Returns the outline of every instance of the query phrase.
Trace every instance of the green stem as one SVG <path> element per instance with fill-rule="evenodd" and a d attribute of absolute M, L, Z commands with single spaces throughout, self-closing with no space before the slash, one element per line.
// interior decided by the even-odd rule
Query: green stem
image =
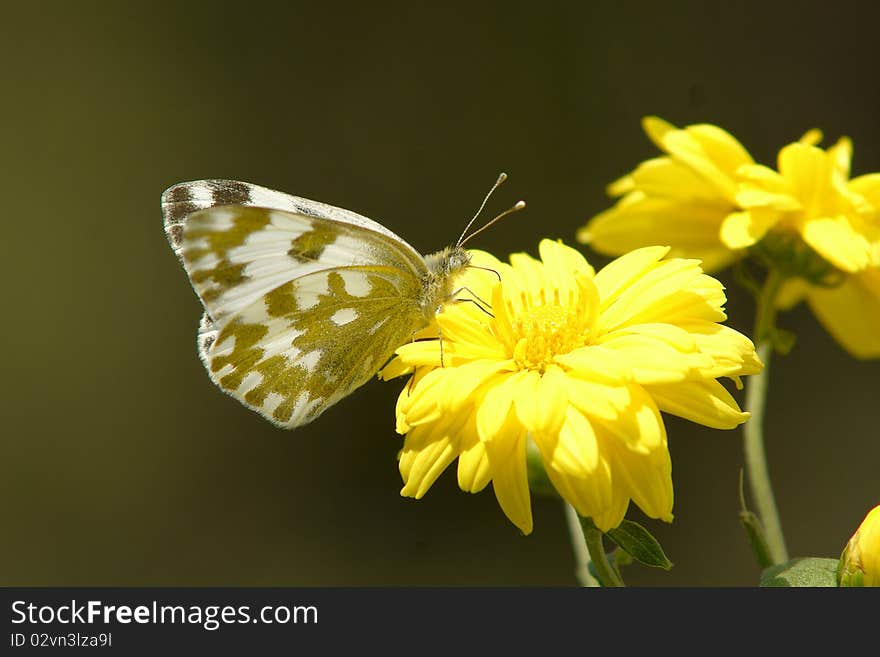
<path fill-rule="evenodd" d="M 565 514 L 574 553 L 575 557 L 576 567 L 575 573 L 580 586 L 585 587 L 598 587 L 599 583 L 594 576 L 590 573 L 589 566 L 591 560 L 590 553 L 588 548 L 577 512 L 570 504 L 564 502 Z"/>
<path fill-rule="evenodd" d="M 745 400 L 745 409 L 752 415 L 744 426 L 744 448 L 746 471 L 752 497 L 765 532 L 765 539 L 774 563 L 782 563 L 788 560 L 787 550 L 770 478 L 764 445 L 763 428 L 770 360 L 772 353 L 776 311 L 775 300 L 783 280 L 783 275 L 771 269 L 759 296 L 754 335 L 757 353 L 764 366 L 761 372 L 749 377 Z"/>
<path fill-rule="evenodd" d="M 607 558 L 603 543 L 603 534 L 589 518 L 580 518 L 580 522 L 584 539 L 591 559 L 600 584 L 604 587 L 625 587 L 624 582 L 616 570 L 612 567 Z"/>

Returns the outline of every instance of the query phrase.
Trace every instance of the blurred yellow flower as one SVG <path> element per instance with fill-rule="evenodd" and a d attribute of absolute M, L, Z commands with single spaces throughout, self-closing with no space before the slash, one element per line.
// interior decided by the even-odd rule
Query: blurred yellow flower
<path fill-rule="evenodd" d="M 785 146 L 778 154 L 778 172 L 760 164 L 744 165 L 737 171 L 742 180 L 736 195 L 737 204 L 743 210 L 727 215 L 721 227 L 721 240 L 733 250 L 753 246 L 770 230 L 795 232 L 818 254 L 837 269 L 850 273 L 878 264 L 876 246 L 880 237 L 880 224 L 874 224 L 878 209 L 868 202 L 867 197 L 880 197 L 880 176 L 871 175 L 848 181 L 852 149 L 851 141 L 844 137 L 826 151 L 814 145 L 822 136 L 818 131 L 810 131 L 801 141 Z"/>
<path fill-rule="evenodd" d="M 848 542 L 842 554 L 838 570 L 838 578 L 841 586 L 867 586 L 871 587 L 880 586 L 880 504 L 868 513 L 855 533 Z"/>
<path fill-rule="evenodd" d="M 880 267 L 871 267 L 841 278 L 837 285 L 819 286 L 811 285 L 801 278 L 790 279 L 782 289 L 779 303 L 782 308 L 789 308 L 804 299 L 827 332 L 853 356 L 863 359 L 880 358 Z"/>
<path fill-rule="evenodd" d="M 755 163 L 752 157 L 734 137 L 717 126 L 706 124 L 692 125 L 681 130 L 657 117 L 645 117 L 641 124 L 648 137 L 667 155 L 642 162 L 634 171 L 608 186 L 610 196 L 623 196 L 613 207 L 599 214 L 577 233 L 578 239 L 600 253 L 617 256 L 645 245 L 662 244 L 671 246 L 670 256 L 700 258 L 706 271 L 714 271 L 729 265 L 740 256 L 721 240 L 720 229 L 726 218 L 737 211 L 738 168 Z"/>
<path fill-rule="evenodd" d="M 575 249 L 547 239 L 539 245 L 540 261 L 525 254 L 512 254 L 509 265 L 484 252 L 473 251 L 473 264 L 490 270 L 469 268 L 462 279 L 461 303 L 446 307 L 437 320 L 442 339 L 436 339 L 438 326 L 427 328 L 414 343 L 403 346 L 381 374 L 386 379 L 410 373 L 413 377 L 402 390 L 397 405 L 397 430 L 406 434 L 399 465 L 404 484 L 401 495 L 421 498 L 447 466 L 458 457 L 458 484 L 464 491 L 479 492 L 491 481 L 500 507 L 524 534 L 533 529 L 526 465 L 527 441 L 534 440 L 549 478 L 561 496 L 582 515 L 590 517 L 602 531 L 618 526 L 632 500 L 650 517 L 671 521 L 673 501 L 671 464 L 661 410 L 715 428 L 734 428 L 749 418 L 717 378 L 730 377 L 739 385 L 739 377 L 762 369 L 750 339 L 723 325 L 725 296 L 720 282 L 704 274 L 696 260 L 664 259 L 668 247 L 642 248 L 617 259 L 597 273 Z M 492 310 L 479 308 L 482 299 Z"/>
<path fill-rule="evenodd" d="M 670 244 L 674 255 L 701 258 L 706 271 L 715 271 L 755 249 L 788 277 L 777 304 L 785 309 L 805 299 L 824 327 L 852 355 L 862 358 L 880 357 L 880 173 L 849 179 L 853 143 L 844 137 L 826 151 L 817 146 L 823 134 L 811 129 L 801 140 L 783 147 L 778 156 L 778 171 L 755 163 L 738 141 L 715 125 L 693 125 L 680 130 L 652 116 L 642 120 L 646 133 L 668 155 L 641 163 L 633 172 L 609 186 L 611 195 L 625 195 L 611 208 L 593 218 L 578 232 L 578 238 L 599 252 L 614 255 L 648 244 Z"/>

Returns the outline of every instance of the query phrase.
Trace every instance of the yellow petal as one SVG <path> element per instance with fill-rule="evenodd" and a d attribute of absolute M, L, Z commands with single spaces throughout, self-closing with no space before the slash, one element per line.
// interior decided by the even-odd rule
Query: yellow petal
<path fill-rule="evenodd" d="M 725 198 L 728 202 L 733 203 L 736 191 L 736 183 L 732 177 L 733 171 L 725 172 L 712 160 L 692 133 L 680 130 L 667 133 L 663 136 L 663 144 L 673 157 L 687 165 L 717 190 L 719 195 Z"/>
<path fill-rule="evenodd" d="M 513 288 L 510 292 L 512 297 L 519 297 L 518 291 L 525 291 L 529 294 L 532 290 L 548 287 L 548 282 L 542 262 L 525 253 L 515 253 L 510 256 L 512 271 L 508 278 L 514 278 Z M 509 288 L 509 281 L 505 280 L 505 288 Z"/>
<path fill-rule="evenodd" d="M 614 350 L 600 345 L 595 344 L 576 349 L 564 354 L 559 354 L 554 357 L 555 362 L 563 365 L 570 370 L 576 370 L 577 376 L 607 383 L 622 383 L 630 380 L 630 371 L 620 360 Z"/>
<path fill-rule="evenodd" d="M 443 369 L 436 369 L 428 372 L 410 391 L 408 399 L 408 404 L 404 409 L 406 416 L 406 422 L 411 426 L 433 422 L 441 418 L 444 412 L 441 407 L 442 393 L 445 389 L 445 375 Z"/>
<path fill-rule="evenodd" d="M 799 142 L 808 145 L 817 146 L 821 142 L 823 138 L 823 134 L 821 130 L 814 128 L 812 128 L 805 133 L 799 140 Z"/>
<path fill-rule="evenodd" d="M 848 272 L 856 272 L 872 264 L 872 246 L 863 234 L 854 229 L 850 219 L 844 215 L 840 215 L 833 217 L 825 217 L 808 220 L 805 224 L 802 232 L 804 240 L 818 253 L 839 269 Z"/>
<path fill-rule="evenodd" d="M 641 124 L 644 131 L 651 141 L 660 149 L 664 149 L 663 141 L 665 136 L 669 133 L 678 130 L 674 125 L 656 116 L 647 116 L 642 119 Z"/>
<path fill-rule="evenodd" d="M 561 279 L 567 276 L 570 277 L 573 272 L 580 272 L 591 277 L 596 273 L 593 268 L 579 251 L 568 246 L 557 240 L 543 239 L 539 244 L 539 253 L 546 268 L 552 270 L 554 279 Z"/>
<path fill-rule="evenodd" d="M 828 155 L 831 159 L 834 167 L 838 175 L 845 179 L 849 178 L 853 147 L 852 142 L 848 137 L 841 137 L 834 145 L 827 150 Z"/>
<path fill-rule="evenodd" d="M 403 387 L 398 397 L 395 408 L 396 426 L 396 432 L 400 434 L 406 434 L 411 428 L 406 419 L 406 413 L 410 404 L 410 393 L 411 387 L 414 382 L 412 377 L 406 386 Z"/>
<path fill-rule="evenodd" d="M 745 164 L 737 170 L 737 176 L 744 181 L 740 186 L 736 196 L 736 203 L 748 208 L 752 204 L 748 202 L 753 199 L 755 205 L 767 205 L 768 199 L 765 194 L 782 197 L 792 197 L 792 189 L 783 175 L 762 164 Z M 780 210 L 790 206 L 791 200 L 783 201 L 779 199 Z M 753 193 L 757 196 L 749 196 Z"/>
<path fill-rule="evenodd" d="M 880 173 L 873 173 L 860 176 L 849 181 L 848 185 L 850 190 L 864 197 L 871 204 L 880 210 Z"/>
<path fill-rule="evenodd" d="M 408 343 L 399 347 L 396 351 L 400 364 L 408 367 L 425 365 L 433 367 L 440 365 L 439 342 L 430 340 L 420 340 L 420 341 Z M 390 371 L 394 373 L 399 367 Z"/>
<path fill-rule="evenodd" d="M 669 251 L 669 247 L 657 246 L 638 248 L 616 259 L 601 269 L 594 278 L 594 282 L 599 292 L 603 307 L 610 305 L 631 285 L 647 272 L 653 269 L 656 265 Z"/>
<path fill-rule="evenodd" d="M 624 488 L 632 499 L 648 517 L 660 519 L 668 522 L 672 522 L 673 490 L 671 474 L 671 458 L 664 442 L 649 453 L 640 453 L 627 449 L 624 445 L 609 438 L 609 443 L 612 447 L 613 460 L 612 465 L 613 472 L 620 477 Z"/>
<path fill-rule="evenodd" d="M 557 434 L 531 434 L 541 453 L 544 462 L 551 467 L 563 473 L 576 477 L 588 477 L 598 468 L 599 456 L 596 438 L 591 425 L 585 416 L 573 407 L 567 406 L 564 421 Z"/>
<path fill-rule="evenodd" d="M 609 196 L 614 197 L 621 196 L 633 190 L 635 185 L 631 175 L 625 175 L 606 186 L 606 192 Z"/>
<path fill-rule="evenodd" d="M 562 469 L 565 461 L 561 454 L 559 459 L 553 458 L 553 445 L 539 445 L 547 474 L 552 484 L 563 498 L 577 510 L 580 515 L 593 518 L 607 514 L 609 507 L 619 508 L 619 501 L 614 500 L 612 481 L 612 474 L 607 456 L 602 453 L 602 447 L 595 442 L 597 457 L 594 468 L 587 474 L 580 472 L 575 463 L 571 463 L 573 467 Z M 579 433 L 580 429 L 577 425 L 572 425 L 573 436 L 571 440 L 575 439 L 574 433 Z M 623 505 L 629 502 L 627 497 Z M 591 430 L 589 435 L 594 436 Z"/>
<path fill-rule="evenodd" d="M 492 482 L 497 501 L 505 514 L 525 535 L 531 533 L 533 526 L 528 483 L 526 460 L 526 433 L 512 412 L 502 433 L 497 439 L 485 444 L 492 468 Z"/>
<path fill-rule="evenodd" d="M 385 379 L 407 372 L 411 366 L 441 367 L 441 342 L 443 354 L 442 365 L 447 367 L 474 360 L 492 360 L 503 362 L 508 358 L 503 347 L 492 334 L 491 330 L 480 320 L 462 319 L 460 315 L 453 320 L 445 316 L 455 314 L 456 309 L 442 313 L 441 317 L 443 329 L 442 334 L 435 326 L 432 334 L 424 336 L 420 339 L 403 345 L 395 351 L 400 361 L 381 375 Z M 504 369 L 508 365 L 501 365 L 499 369 Z"/>
<path fill-rule="evenodd" d="M 712 428 L 725 429 L 732 429 L 746 421 L 749 417 L 748 413 L 741 412 L 737 403 L 726 389 L 717 380 L 706 380 L 704 381 L 689 381 L 668 385 L 645 386 L 646 390 L 655 401 L 660 410 Z"/>
<path fill-rule="evenodd" d="M 778 214 L 755 210 L 730 213 L 722 223 L 720 235 L 722 241 L 731 249 L 740 249 L 749 247 L 761 240 L 769 229 L 775 224 L 778 218 Z"/>
<path fill-rule="evenodd" d="M 799 200 L 787 192 L 774 192 L 755 186 L 743 184 L 737 194 L 737 201 L 740 206 L 747 209 L 762 209 L 775 211 L 771 216 L 775 218 L 779 213 L 800 211 L 804 208 Z"/>
<path fill-rule="evenodd" d="M 438 316 L 439 329 L 433 337 L 439 338 L 433 346 L 437 350 L 432 365 L 439 365 L 440 341 L 444 342 L 444 364 L 447 356 L 457 355 L 471 359 L 476 358 L 504 358 L 504 353 L 493 336 L 490 327 L 491 317 L 471 301 L 489 304 L 492 297 L 478 298 L 462 290 L 454 304 L 448 304 Z"/>
<path fill-rule="evenodd" d="M 536 422 L 528 428 L 534 435 L 543 434 L 557 434 L 565 420 L 568 404 L 568 395 L 566 387 L 566 377 L 561 368 L 550 365 L 541 377 L 537 388 L 536 411 Z"/>
<path fill-rule="evenodd" d="M 809 289 L 808 296 L 809 305 L 819 320 L 832 337 L 852 355 L 857 358 L 867 359 L 880 357 L 880 268 L 873 267 L 851 275 L 838 287 L 832 288 L 813 287 Z"/>
<path fill-rule="evenodd" d="M 647 160 L 639 164 L 630 176 L 636 189 L 648 197 L 656 197 L 683 202 L 690 201 L 701 201 L 714 204 L 729 204 L 725 197 L 713 186 L 687 166 L 667 157 Z"/>
<path fill-rule="evenodd" d="M 453 411 L 468 402 L 474 390 L 500 372 L 505 371 L 512 367 L 509 361 L 483 360 L 478 360 L 457 366 L 442 368 L 443 376 L 442 406 L 444 410 Z"/>
<path fill-rule="evenodd" d="M 577 233 L 577 240 L 590 245 L 593 250 L 608 255 L 621 255 L 643 246 L 659 244 L 671 246 L 670 256 L 697 258 L 702 259 L 706 270 L 716 270 L 728 265 L 739 256 L 720 242 L 719 231 L 721 223 L 731 209 L 730 205 L 709 204 L 693 201 L 671 201 L 667 199 L 642 198 L 625 199 L 612 208 L 596 216 Z"/>
<path fill-rule="evenodd" d="M 781 149 L 778 158 L 779 172 L 785 179 L 792 191 L 792 195 L 800 201 L 805 212 L 810 213 L 822 207 L 825 200 L 831 192 L 832 170 L 834 163 L 826 152 L 819 148 L 799 143 L 792 143 Z"/>
<path fill-rule="evenodd" d="M 528 372 L 516 372 L 511 374 L 500 376 L 496 379 L 494 385 L 487 386 L 485 394 L 477 405 L 476 418 L 477 432 L 481 441 L 490 441 L 500 434 L 506 422 L 516 395 L 523 379 L 528 376 Z"/>
<path fill-rule="evenodd" d="M 615 421 L 621 413 L 626 411 L 632 403 L 629 386 L 623 385 L 607 385 L 583 379 L 570 373 L 567 378 L 568 395 L 570 402 L 589 417 L 609 421 Z"/>
<path fill-rule="evenodd" d="M 655 265 L 650 271 L 644 272 L 627 287 L 619 291 L 610 305 L 603 294 L 601 314 L 596 327 L 596 331 L 607 332 L 632 324 L 658 322 L 675 322 L 689 319 L 705 319 L 711 321 L 721 321 L 726 317 L 721 308 L 725 300 L 722 286 L 716 279 L 703 275 L 698 262 L 684 259 L 673 259 Z M 607 267 L 596 275 L 597 286 L 602 293 L 601 276 Z"/>
<path fill-rule="evenodd" d="M 523 426 L 529 431 L 534 432 L 535 427 L 540 423 L 537 416 L 537 407 L 538 387 L 540 383 L 540 376 L 537 372 L 529 370 L 523 372 L 522 376 L 518 377 L 514 391 L 514 405 L 517 417 Z"/>
<path fill-rule="evenodd" d="M 399 358 L 394 358 L 378 373 L 378 377 L 385 381 L 410 373 L 413 369 L 413 365 Z"/>
<path fill-rule="evenodd" d="M 475 493 L 483 489 L 491 479 L 491 468 L 485 445 L 481 440 L 474 440 L 472 444 L 462 451 L 459 457 L 457 475 L 459 487 L 466 492 Z"/>
<path fill-rule="evenodd" d="M 666 444 L 666 433 L 658 408 L 648 391 L 651 387 L 632 384 L 628 386 L 629 404 L 625 407 L 617 407 L 617 416 L 612 422 L 596 415 L 594 424 L 598 436 L 601 432 L 608 436 L 613 436 L 620 444 L 624 445 L 631 451 L 644 454 L 652 453 Z"/>
<path fill-rule="evenodd" d="M 507 283 L 502 286 L 498 286 L 494 289 L 492 297 L 492 311 L 495 317 L 492 326 L 492 330 L 496 337 L 499 345 L 509 351 L 509 345 L 515 345 L 519 336 L 514 329 L 516 322 L 517 312 L 513 306 L 508 300 Z"/>
<path fill-rule="evenodd" d="M 712 359 L 694 349 L 686 353 L 680 352 L 663 339 L 647 334 L 636 334 L 623 331 L 615 331 L 602 337 L 601 344 L 608 349 L 616 351 L 623 365 L 629 370 L 632 381 L 644 384 L 671 383 L 685 380 L 693 370 L 707 369 L 713 366 Z M 641 325 L 637 325 L 629 328 L 637 330 Z"/>
<path fill-rule="evenodd" d="M 694 341 L 699 351 L 712 359 L 712 366 L 701 372 L 702 378 L 716 378 L 728 376 L 756 374 L 764 367 L 757 356 L 753 342 L 746 336 L 727 326 L 709 322 L 691 322 L 681 326 Z"/>
<path fill-rule="evenodd" d="M 612 497 L 611 504 L 598 513 L 592 515 L 593 522 L 601 531 L 606 532 L 617 527 L 623 521 L 629 505 L 630 498 L 624 494 L 617 494 Z"/>
<path fill-rule="evenodd" d="M 698 142 L 709 159 L 725 173 L 729 175 L 734 173 L 740 166 L 753 163 L 752 157 L 739 141 L 734 138 L 730 133 L 717 126 L 709 124 L 698 124 L 686 127 L 686 131 Z"/>
<path fill-rule="evenodd" d="M 597 296 L 592 280 L 594 273 L 593 269 L 579 252 L 558 242 L 546 239 L 541 241 L 539 247 L 540 255 L 544 263 L 544 272 L 548 285 L 546 289 L 547 294 L 553 294 L 556 303 L 569 307 L 584 307 L 588 308 L 593 304 L 591 298 Z M 582 292 L 586 294 L 586 298 L 581 298 Z"/>
<path fill-rule="evenodd" d="M 682 353 L 698 352 L 697 344 L 694 337 L 690 334 L 689 330 L 673 324 L 662 322 L 644 323 L 625 327 L 603 337 L 603 342 L 613 337 L 618 338 L 626 335 L 637 336 L 647 336 L 663 343 Z M 705 324 L 712 326 L 718 325 L 707 321 Z"/>
<path fill-rule="evenodd" d="M 452 426 L 433 426 L 423 429 L 418 427 L 410 431 L 407 435 L 400 459 L 399 469 L 404 481 L 404 486 L 401 491 L 402 496 L 420 499 L 444 470 L 459 455 L 454 437 L 461 427 L 457 424 Z"/>

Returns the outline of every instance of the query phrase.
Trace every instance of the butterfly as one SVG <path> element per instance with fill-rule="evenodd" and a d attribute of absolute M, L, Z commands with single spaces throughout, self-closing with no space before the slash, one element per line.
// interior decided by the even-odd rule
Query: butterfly
<path fill-rule="evenodd" d="M 279 426 L 291 429 L 308 423 L 373 377 L 401 345 L 411 341 L 456 294 L 455 280 L 470 263 L 470 253 L 462 247 L 470 222 L 456 245 L 425 256 L 382 225 L 354 212 L 248 183 L 229 180 L 200 180 L 175 184 L 162 194 L 161 203 L 166 234 L 204 308 L 197 339 L 199 355 L 212 381 L 224 391 Z M 522 201 L 467 237 L 473 236 L 504 216 L 525 206 Z M 479 208 L 505 178 L 503 173 Z"/>

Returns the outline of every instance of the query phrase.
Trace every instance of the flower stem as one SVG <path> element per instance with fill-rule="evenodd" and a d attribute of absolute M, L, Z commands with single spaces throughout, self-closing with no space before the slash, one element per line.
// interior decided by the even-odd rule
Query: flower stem
<path fill-rule="evenodd" d="M 604 587 L 625 587 L 624 583 L 618 572 L 612 567 L 607 558 L 603 543 L 603 532 L 598 529 L 590 518 L 579 518 L 582 534 L 600 585 Z"/>
<path fill-rule="evenodd" d="M 764 366 L 761 372 L 749 378 L 745 400 L 745 410 L 752 414 L 744 426 L 744 448 L 746 471 L 752 497 L 765 532 L 765 539 L 774 563 L 778 564 L 788 561 L 787 550 L 770 478 L 764 445 L 763 428 L 770 360 L 773 350 L 776 311 L 775 300 L 784 278 L 780 273 L 771 269 L 764 283 L 758 302 L 754 335 L 757 353 Z"/>
<path fill-rule="evenodd" d="M 594 576 L 590 573 L 589 566 L 591 560 L 590 553 L 588 548 L 577 512 L 570 504 L 564 501 L 565 514 L 574 553 L 575 557 L 576 567 L 575 573 L 578 581 L 581 587 L 598 587 L 599 583 Z"/>

